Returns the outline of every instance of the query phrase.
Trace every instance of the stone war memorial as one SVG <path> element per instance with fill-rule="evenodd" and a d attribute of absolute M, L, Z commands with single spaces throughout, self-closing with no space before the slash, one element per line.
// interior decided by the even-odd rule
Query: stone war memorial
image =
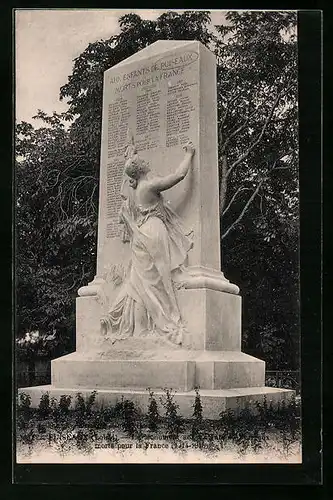
<path fill-rule="evenodd" d="M 104 78 L 97 255 L 97 268 L 94 280 L 78 290 L 76 302 L 76 352 L 52 360 L 50 385 L 22 389 L 31 396 L 33 405 L 37 405 L 41 395 L 47 391 L 54 397 L 80 392 L 87 395 L 96 390 L 98 403 L 114 404 L 123 397 L 132 401 L 146 412 L 149 396 L 148 387 L 158 396 L 167 388 L 176 391 L 175 400 L 182 416 L 192 416 L 195 388 L 199 388 L 205 418 L 216 419 L 222 410 L 250 405 L 265 398 L 274 402 L 292 397 L 293 391 L 265 386 L 265 362 L 241 352 L 241 333 L 242 299 L 238 286 L 228 281 L 221 269 L 218 166 L 216 58 L 201 42 L 159 40 L 106 71 Z"/>

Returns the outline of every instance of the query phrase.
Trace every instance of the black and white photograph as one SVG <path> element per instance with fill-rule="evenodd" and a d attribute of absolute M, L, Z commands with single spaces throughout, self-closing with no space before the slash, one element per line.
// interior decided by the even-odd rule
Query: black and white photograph
<path fill-rule="evenodd" d="M 213 10 L 15 9 L 15 355 L 15 447 L 17 464 L 302 464 L 302 416 L 300 294 L 300 232 L 298 46 L 297 10 Z"/>

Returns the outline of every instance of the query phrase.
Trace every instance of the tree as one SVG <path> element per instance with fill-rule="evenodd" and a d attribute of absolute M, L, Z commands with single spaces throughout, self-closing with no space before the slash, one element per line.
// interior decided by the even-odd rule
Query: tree
<path fill-rule="evenodd" d="M 17 326 L 20 334 L 36 329 L 44 333 L 52 333 L 54 329 L 65 332 L 65 339 L 73 328 L 75 320 L 74 304 L 78 286 L 86 284 L 86 280 L 92 278 L 95 251 L 96 221 L 96 204 L 91 201 L 96 187 L 96 179 L 90 174 L 85 157 L 80 155 L 65 126 L 63 116 L 55 114 L 50 117 L 39 111 L 36 117 L 43 120 L 46 126 L 36 129 L 24 122 L 17 125 L 16 134 L 16 223 L 16 274 L 17 296 Z"/>
<path fill-rule="evenodd" d="M 223 233 L 223 240 L 241 221 L 251 204 L 262 194 L 261 201 L 265 201 L 267 207 L 286 204 L 282 209 L 289 208 L 297 218 L 297 206 L 294 202 L 298 192 L 297 172 L 297 69 L 296 14 L 288 12 L 230 12 L 225 16 L 230 25 L 217 27 L 222 39 L 217 41 L 215 51 L 218 61 L 219 135 L 219 160 L 221 174 L 220 197 L 220 208 L 226 228 Z M 290 197 L 281 198 L 280 193 L 283 188 L 289 188 Z"/>
<path fill-rule="evenodd" d="M 41 111 L 36 115 L 46 123 L 40 130 L 24 122 L 17 125 L 17 261 L 19 330 L 22 334 L 28 328 L 47 330 L 61 328 L 67 336 L 74 327 L 74 299 L 78 288 L 92 279 L 95 267 L 103 73 L 107 69 L 159 39 L 194 39 L 200 41 L 216 53 L 217 61 L 220 193 L 223 248 L 223 269 L 228 277 L 240 285 L 244 300 L 244 346 L 254 353 L 269 356 L 273 365 L 280 347 L 279 366 L 293 364 L 283 353 L 289 345 L 289 352 L 294 353 L 298 321 L 298 252 L 297 89 L 296 13 L 290 12 L 227 12 L 227 24 L 216 28 L 216 35 L 210 30 L 210 13 L 188 11 L 182 14 L 171 12 L 164 13 L 155 21 L 144 20 L 134 13 L 119 18 L 120 33 L 107 39 L 91 43 L 74 61 L 72 73 L 60 90 L 60 98 L 68 101 L 68 112 L 48 116 Z"/>
<path fill-rule="evenodd" d="M 298 155 L 297 132 L 297 46 L 296 35 L 297 15 L 291 12 L 254 12 L 229 12 L 226 16 L 229 25 L 216 27 L 222 38 L 217 40 L 215 51 L 218 62 L 220 205 L 222 222 L 223 268 L 240 286 L 244 300 L 244 347 L 267 360 L 269 366 L 295 366 L 299 339 L 298 296 Z"/>

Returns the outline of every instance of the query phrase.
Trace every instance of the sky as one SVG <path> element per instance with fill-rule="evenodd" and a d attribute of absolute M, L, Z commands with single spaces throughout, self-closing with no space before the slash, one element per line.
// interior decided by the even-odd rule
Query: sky
<path fill-rule="evenodd" d="M 73 61 L 87 46 L 90 42 L 109 37 L 119 32 L 118 19 L 121 15 L 131 12 L 139 14 L 142 18 L 154 20 L 166 10 L 150 10 L 140 9 L 136 10 L 96 9 L 17 9 L 15 15 L 15 33 L 16 49 L 15 53 L 16 71 L 16 120 L 31 122 L 34 115 L 40 109 L 51 115 L 53 111 L 61 112 L 67 109 L 66 103 L 59 100 L 59 88 L 66 83 L 68 75 L 72 72 Z M 211 12 L 212 25 L 223 24 L 225 12 L 216 10 Z"/>

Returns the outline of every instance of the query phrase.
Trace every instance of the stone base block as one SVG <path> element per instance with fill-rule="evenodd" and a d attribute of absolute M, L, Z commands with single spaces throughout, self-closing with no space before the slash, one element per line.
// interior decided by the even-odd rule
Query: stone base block
<path fill-rule="evenodd" d="M 260 360 L 255 361 L 257 362 L 241 360 L 236 361 L 228 360 L 220 360 L 218 361 L 197 361 L 195 369 L 195 385 L 203 389 L 227 389 L 243 387 L 250 387 L 263 386 L 265 382 L 265 363 Z"/>
<path fill-rule="evenodd" d="M 182 289 L 177 291 L 177 297 L 181 314 L 189 333 L 184 338 L 183 347 L 188 349 L 218 351 L 241 351 L 241 296 L 230 293 L 204 288 L 199 289 Z M 107 311 L 98 300 L 96 296 L 81 296 L 76 299 L 76 350 L 81 353 L 92 349 L 101 341 L 100 319 Z"/>
<path fill-rule="evenodd" d="M 103 307 L 96 297 L 98 296 L 81 296 L 76 298 L 76 350 L 82 352 L 91 349 L 99 340 L 101 336 L 100 325 L 100 319 L 104 313 Z"/>
<path fill-rule="evenodd" d="M 51 366 L 51 373 L 52 383 L 57 387 L 66 387 L 70 386 L 79 387 L 92 387 L 96 388 L 125 387 L 138 388 L 145 389 L 149 387 L 158 388 L 170 387 L 177 390 L 188 391 L 194 388 L 195 376 L 195 364 L 193 361 L 181 360 L 177 361 L 165 360 L 95 360 L 85 359 L 74 354 L 71 354 L 52 361 Z"/>
<path fill-rule="evenodd" d="M 263 386 L 265 378 L 265 362 L 241 352 L 209 352 L 199 353 L 195 351 L 178 350 L 170 352 L 165 351 L 164 356 L 160 353 L 145 351 L 145 355 L 151 359 L 97 359 L 87 354 L 73 353 L 51 361 L 52 384 L 56 387 L 67 387 L 124 388 L 147 388 L 162 389 L 166 387 L 176 390 L 189 391 L 197 387 L 204 389 L 229 389 L 233 388 Z"/>
<path fill-rule="evenodd" d="M 261 402 L 265 397 L 268 402 L 272 401 L 273 405 L 279 401 L 291 399 L 295 392 L 290 390 L 267 387 L 248 387 L 244 388 L 221 390 L 201 390 L 200 394 L 204 418 L 213 419 L 218 419 L 221 412 L 230 409 L 238 411 L 246 406 L 256 412 L 255 402 Z M 122 398 L 133 401 L 140 410 L 145 413 L 147 412 L 149 397 L 148 391 L 138 390 L 133 389 L 129 390 L 113 389 L 98 389 L 96 397 L 96 405 L 101 406 L 114 405 L 118 402 L 120 402 Z M 85 397 L 89 396 L 96 387 L 76 388 L 59 388 L 52 385 L 45 385 L 33 387 L 20 388 L 19 392 L 29 394 L 31 398 L 31 404 L 34 409 L 38 407 L 41 396 L 47 392 L 53 397 L 59 400 L 61 395 L 68 395 L 72 396 L 72 402 L 75 402 L 75 395 L 79 392 Z M 175 401 L 179 406 L 179 412 L 183 417 L 188 418 L 192 417 L 193 413 L 193 405 L 195 397 L 195 390 L 186 392 L 177 392 L 175 396 Z M 161 404 L 160 398 L 164 396 L 164 391 L 156 390 L 154 392 L 156 400 L 159 406 L 160 414 L 164 416 L 164 410 Z"/>
<path fill-rule="evenodd" d="M 177 292 L 177 295 L 180 311 L 190 333 L 185 339 L 184 346 L 191 349 L 222 351 L 241 351 L 241 296 L 233 294 L 206 288 L 199 289 L 182 289 Z"/>

